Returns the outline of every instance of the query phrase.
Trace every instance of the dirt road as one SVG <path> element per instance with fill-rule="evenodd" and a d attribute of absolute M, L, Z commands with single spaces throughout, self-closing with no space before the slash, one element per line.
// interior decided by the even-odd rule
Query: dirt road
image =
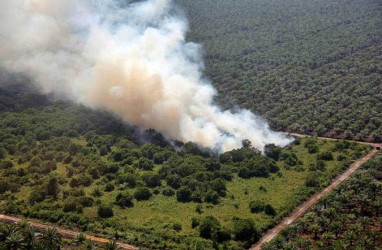
<path fill-rule="evenodd" d="M 65 229 L 55 226 L 39 223 L 31 221 L 28 221 L 29 224 L 37 229 L 42 230 L 46 230 L 49 228 L 56 228 L 59 234 L 66 238 L 74 238 L 80 233 L 75 231 Z M 0 214 L 0 220 L 1 222 L 10 223 L 16 223 L 21 221 L 22 219 L 16 217 Z M 105 244 L 111 241 L 109 239 L 97 237 L 85 234 L 86 238 L 96 243 L 101 243 Z M 119 242 L 118 245 L 121 249 L 132 250 L 137 250 L 138 248 L 131 245 Z"/>
<path fill-rule="evenodd" d="M 348 140 L 350 142 L 354 142 L 360 144 L 372 146 L 374 148 L 380 148 L 382 147 L 382 143 L 374 143 L 358 141 Z M 290 136 L 302 138 L 309 137 L 310 135 L 301 134 L 295 133 L 288 133 L 286 132 L 282 134 L 284 134 L 288 136 Z M 340 141 L 343 139 L 338 139 L 326 137 L 316 137 L 319 139 L 331 141 Z"/>
<path fill-rule="evenodd" d="M 373 150 L 365 156 L 357 160 L 357 161 L 350 165 L 348 169 L 342 174 L 335 179 L 330 185 L 320 192 L 316 194 L 310 198 L 296 209 L 291 215 L 281 221 L 277 226 L 270 230 L 261 238 L 259 242 L 253 245 L 249 250 L 260 250 L 262 245 L 272 240 L 276 236 L 285 228 L 289 225 L 293 223 L 300 217 L 306 213 L 318 200 L 329 193 L 341 183 L 348 178 L 363 164 L 378 153 L 377 146 L 375 146 Z"/>

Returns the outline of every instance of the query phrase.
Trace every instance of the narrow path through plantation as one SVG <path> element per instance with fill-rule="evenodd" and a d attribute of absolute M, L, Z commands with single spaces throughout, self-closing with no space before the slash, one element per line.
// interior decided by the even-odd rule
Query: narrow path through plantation
<path fill-rule="evenodd" d="M 55 228 L 60 235 L 65 238 L 67 238 L 74 239 L 80 232 L 62 228 L 55 225 L 49 225 L 32 221 L 28 220 L 28 224 L 39 230 L 46 230 L 49 228 Z M 0 221 L 3 222 L 13 224 L 13 223 L 17 223 L 23 220 L 17 217 L 4 215 L 5 214 L 0 214 Z M 104 244 L 109 242 L 112 240 L 108 239 L 99 237 L 91 236 L 93 235 L 84 234 L 86 237 L 86 239 L 90 240 L 96 243 L 100 243 Z M 134 246 L 127 244 L 119 242 L 117 244 L 121 249 L 130 250 L 137 250 L 138 248 Z"/>
<path fill-rule="evenodd" d="M 339 176 L 326 188 L 313 196 L 307 201 L 301 205 L 288 217 L 283 220 L 274 228 L 270 230 L 261 238 L 259 242 L 252 246 L 249 250 L 259 250 L 263 244 L 271 240 L 283 229 L 292 223 L 298 218 L 304 214 L 321 198 L 329 193 L 341 183 L 345 180 L 357 169 L 364 163 L 378 153 L 378 149 L 382 146 L 381 144 L 361 142 L 356 142 L 358 143 L 370 145 L 374 148 L 370 153 L 353 163 L 344 173 Z M 40 230 L 45 230 L 49 228 L 56 228 L 59 234 L 66 238 L 75 238 L 80 232 L 59 227 L 55 225 L 49 225 L 28 220 L 27 222 L 32 226 Z M 0 221 L 7 223 L 15 223 L 19 222 L 23 219 L 17 217 L 0 214 Z M 110 239 L 92 236 L 85 233 L 86 238 L 96 243 L 105 243 L 110 242 Z M 124 243 L 118 242 L 118 246 L 122 249 L 129 250 L 137 250 L 137 247 Z M 288 133 L 284 134 L 297 137 L 306 137 L 307 135 Z M 338 140 L 336 139 L 320 137 L 320 139 L 329 140 Z"/>

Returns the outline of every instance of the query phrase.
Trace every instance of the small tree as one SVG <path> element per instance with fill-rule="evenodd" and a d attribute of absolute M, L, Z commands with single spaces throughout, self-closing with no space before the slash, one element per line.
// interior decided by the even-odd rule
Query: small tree
<path fill-rule="evenodd" d="M 199 228 L 200 236 L 206 239 L 212 239 L 212 238 L 217 236 L 217 232 L 219 231 L 221 226 L 220 223 L 215 217 L 211 216 L 206 216 L 202 221 Z"/>
<path fill-rule="evenodd" d="M 6 157 L 7 153 L 7 151 L 2 147 L 0 147 L 0 159 L 4 159 Z"/>
<path fill-rule="evenodd" d="M 276 215 L 276 212 L 272 205 L 268 204 L 264 207 L 264 212 L 268 215 L 272 216 L 272 217 Z"/>
<path fill-rule="evenodd" d="M 104 205 L 100 205 L 98 208 L 98 209 L 97 213 L 99 217 L 104 218 L 109 218 L 114 216 L 114 214 L 112 208 L 109 206 Z"/>
<path fill-rule="evenodd" d="M 263 211 L 265 206 L 264 202 L 263 202 L 259 200 L 255 200 L 255 201 L 250 202 L 249 206 L 251 213 L 258 213 Z"/>
<path fill-rule="evenodd" d="M 255 225 L 252 219 L 238 219 L 234 221 L 234 233 L 233 231 L 236 240 L 239 241 L 244 241 L 253 242 L 258 240 L 260 236 L 259 232 L 256 230 Z"/>
<path fill-rule="evenodd" d="M 122 192 L 124 193 L 119 193 L 116 197 L 116 204 L 123 208 L 128 207 L 133 207 L 134 205 L 133 200 L 133 196 L 130 194 L 126 192 Z"/>
<path fill-rule="evenodd" d="M 56 200 L 59 193 L 59 185 L 57 177 L 52 176 L 48 181 L 47 185 L 47 189 L 46 194 L 52 196 Z"/>
<path fill-rule="evenodd" d="M 281 153 L 281 148 L 278 147 L 274 144 L 266 144 L 264 148 L 264 152 L 266 156 L 275 160 L 276 161 L 278 161 Z"/>
<path fill-rule="evenodd" d="M 179 188 L 179 189 L 176 194 L 177 200 L 180 202 L 189 202 L 191 199 L 192 192 L 191 191 L 188 187 L 182 186 L 184 187 Z"/>
<path fill-rule="evenodd" d="M 145 200 L 149 200 L 152 195 L 150 191 L 147 187 L 140 187 L 135 191 L 134 196 L 138 201 Z"/>

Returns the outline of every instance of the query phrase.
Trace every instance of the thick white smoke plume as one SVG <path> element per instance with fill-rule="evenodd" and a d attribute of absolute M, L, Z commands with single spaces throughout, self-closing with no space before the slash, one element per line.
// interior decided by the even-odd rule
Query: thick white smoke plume
<path fill-rule="evenodd" d="M 10 72 L 27 74 L 44 93 L 54 93 L 91 107 L 105 109 L 115 113 L 129 123 L 147 128 L 153 128 L 170 138 L 185 141 L 193 141 L 204 147 L 212 148 L 221 152 L 240 147 L 243 139 L 249 139 L 254 147 L 262 150 L 265 144 L 272 143 L 283 146 L 291 141 L 279 133 L 272 132 L 266 123 L 247 110 L 242 110 L 237 113 L 222 110 L 212 103 L 216 91 L 202 76 L 202 67 L 198 45 L 185 41 L 187 23 L 175 13 L 171 0 L 148 0 L 129 4 L 125 1 L 99 0 L 0 0 L 0 66 Z"/>

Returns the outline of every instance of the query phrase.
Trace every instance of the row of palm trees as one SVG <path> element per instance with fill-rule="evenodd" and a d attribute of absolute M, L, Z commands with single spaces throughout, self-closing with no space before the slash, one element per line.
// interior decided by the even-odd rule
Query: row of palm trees
<path fill-rule="evenodd" d="M 33 227 L 24 221 L 16 224 L 0 224 L 0 250 L 6 249 L 9 250 L 56 250 L 70 248 L 75 245 L 76 249 L 91 250 L 97 249 L 114 250 L 120 249 L 114 240 L 100 246 L 96 245 L 92 241 L 87 239 L 85 235 L 81 233 L 76 236 L 74 240 L 70 241 L 64 241 L 56 228 L 49 228 L 44 231 L 38 231 Z"/>
<path fill-rule="evenodd" d="M 379 249 L 382 244 L 382 183 L 378 173 L 382 173 L 382 154 L 380 154 L 371 160 L 355 173 L 354 176 L 342 184 L 329 195 L 325 197 L 309 212 L 299 219 L 295 225 L 292 225 L 285 229 L 271 242 L 263 246 L 262 250 L 289 249 L 333 249 L 337 250 L 348 249 L 368 249 L 370 250 Z"/>

